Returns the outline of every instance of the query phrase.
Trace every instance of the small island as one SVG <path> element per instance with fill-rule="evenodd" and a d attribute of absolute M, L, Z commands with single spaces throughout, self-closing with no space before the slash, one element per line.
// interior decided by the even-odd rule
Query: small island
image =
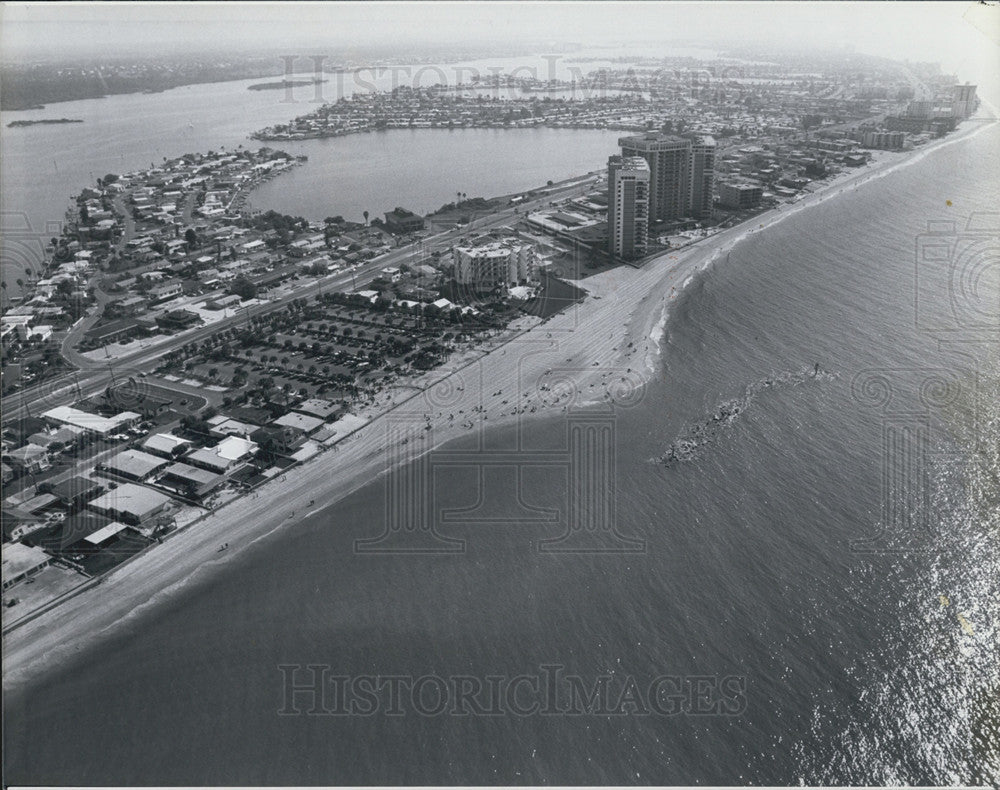
<path fill-rule="evenodd" d="M 255 84 L 248 86 L 248 90 L 258 91 L 265 90 L 275 90 L 289 88 L 300 87 L 317 84 L 322 84 L 329 80 L 318 78 L 314 78 L 307 80 L 282 80 L 277 82 L 261 83 Z"/>
<path fill-rule="evenodd" d="M 61 118 L 57 119 L 20 120 L 12 121 L 6 125 L 9 127 L 21 127 L 45 124 L 56 124 L 79 123 L 83 123 L 83 119 L 76 119 Z"/>

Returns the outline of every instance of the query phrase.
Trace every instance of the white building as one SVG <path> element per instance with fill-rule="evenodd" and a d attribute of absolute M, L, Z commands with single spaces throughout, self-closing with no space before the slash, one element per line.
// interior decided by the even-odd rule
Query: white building
<path fill-rule="evenodd" d="M 51 423 L 58 425 L 67 425 L 79 428 L 89 432 L 105 436 L 131 425 L 141 420 L 141 415 L 127 410 L 112 417 L 104 417 L 67 406 L 58 406 L 42 414 L 42 418 Z"/>
<path fill-rule="evenodd" d="M 650 169 L 646 160 L 641 157 L 610 156 L 608 163 L 609 200 L 608 205 L 608 229 L 609 253 L 616 257 L 630 258 L 641 257 L 646 252 L 648 226 Z"/>
<path fill-rule="evenodd" d="M 453 259 L 455 266 L 455 278 L 460 283 L 473 285 L 480 288 L 492 288 L 503 285 L 512 285 L 533 278 L 537 265 L 536 254 L 533 246 L 516 238 L 504 238 L 482 244 L 467 246 L 458 246 L 453 249 Z"/>

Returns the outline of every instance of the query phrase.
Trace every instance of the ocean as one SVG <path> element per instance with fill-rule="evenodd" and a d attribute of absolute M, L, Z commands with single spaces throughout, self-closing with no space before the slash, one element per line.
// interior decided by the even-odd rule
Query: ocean
<path fill-rule="evenodd" d="M 140 614 L 95 647 L 4 700 L 6 784 L 799 784 L 997 784 L 1000 541 L 1000 360 L 997 329 L 996 206 L 1000 204 L 1000 130 L 996 126 L 753 236 L 697 276 L 671 311 L 655 376 L 631 403 L 614 413 L 614 511 L 627 553 L 544 552 L 539 547 L 567 528 L 567 469 L 560 467 L 435 468 L 437 531 L 466 542 L 456 554 L 357 554 L 354 540 L 379 536 L 387 517 L 382 480 L 250 548 L 235 562 Z M 308 692 L 289 698 L 288 683 L 306 684 L 310 665 L 347 678 L 430 677 L 398 714 L 385 702 L 349 715 L 311 715 Z M 560 700 L 532 708 L 533 689 L 557 670 L 586 689 L 603 684 L 633 701 L 604 712 Z M 566 417 L 558 415 L 489 431 L 489 447 L 560 451 L 566 441 Z M 505 705 L 435 710 L 436 678 L 519 687 Z"/>

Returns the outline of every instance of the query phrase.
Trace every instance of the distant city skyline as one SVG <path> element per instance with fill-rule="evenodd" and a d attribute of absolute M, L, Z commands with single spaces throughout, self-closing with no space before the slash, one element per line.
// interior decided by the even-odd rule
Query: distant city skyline
<path fill-rule="evenodd" d="M 522 45 L 609 45 L 642 42 L 676 42 L 844 49 L 896 58 L 939 61 L 947 70 L 978 73 L 997 62 L 995 32 L 977 3 L 726 3 L 578 3 L 574 2 L 418 3 L 372 3 L 173 3 L 8 3 L 3 6 L 1 41 L 4 59 L 181 54 L 190 52 L 309 48 L 315 49 L 407 46 Z"/>

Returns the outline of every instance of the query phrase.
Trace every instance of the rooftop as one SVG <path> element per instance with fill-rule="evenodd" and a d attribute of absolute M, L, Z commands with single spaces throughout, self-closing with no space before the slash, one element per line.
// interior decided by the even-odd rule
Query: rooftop
<path fill-rule="evenodd" d="M 101 463 L 104 468 L 117 473 L 141 478 L 149 475 L 161 469 L 166 463 L 164 459 L 139 450 L 128 449 Z"/>
<path fill-rule="evenodd" d="M 41 548 L 28 546 L 18 543 L 12 543 L 3 545 L 2 552 L 2 575 L 5 580 L 15 578 L 36 568 L 47 563 L 50 558 Z"/>
<path fill-rule="evenodd" d="M 142 445 L 144 449 L 171 454 L 178 448 L 190 444 L 189 440 L 169 434 L 161 434 L 150 436 Z"/>
<path fill-rule="evenodd" d="M 320 417 L 294 412 L 290 412 L 273 421 L 275 425 L 294 428 L 301 430 L 306 433 L 310 433 L 320 427 L 324 423 L 324 419 Z"/>
<path fill-rule="evenodd" d="M 91 507 L 100 511 L 112 511 L 120 513 L 129 513 L 141 517 L 169 502 L 169 497 L 154 490 L 137 484 L 127 483 L 103 494 L 90 503 Z"/>
<path fill-rule="evenodd" d="M 113 521 L 83 538 L 85 541 L 94 545 L 98 545 L 116 535 L 128 526 L 118 521 Z"/>
<path fill-rule="evenodd" d="M 201 485 L 209 484 L 220 477 L 215 473 L 180 462 L 176 462 L 168 466 L 165 470 L 165 474 L 181 480 L 188 481 Z"/>
<path fill-rule="evenodd" d="M 124 424 L 142 418 L 139 414 L 127 411 L 111 417 L 105 417 L 76 409 L 69 406 L 58 406 L 46 412 L 42 416 L 47 419 L 65 424 L 71 425 L 102 434 L 111 432 Z"/>

